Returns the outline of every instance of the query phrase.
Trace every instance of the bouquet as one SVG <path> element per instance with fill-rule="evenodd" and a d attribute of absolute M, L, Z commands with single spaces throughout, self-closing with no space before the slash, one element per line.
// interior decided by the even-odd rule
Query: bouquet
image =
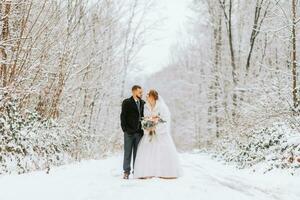
<path fill-rule="evenodd" d="M 152 140 L 153 136 L 157 135 L 155 130 L 157 125 L 161 123 L 166 123 L 165 119 L 164 121 L 160 116 L 159 118 L 160 114 L 157 115 L 159 116 L 153 117 L 146 117 L 142 118 L 141 125 L 142 123 L 142 129 L 144 130 L 148 130 L 151 137 L 150 141 Z"/>

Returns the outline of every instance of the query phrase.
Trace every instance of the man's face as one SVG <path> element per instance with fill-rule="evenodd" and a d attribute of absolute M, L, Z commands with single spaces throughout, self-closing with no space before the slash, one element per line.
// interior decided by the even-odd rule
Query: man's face
<path fill-rule="evenodd" d="M 134 90 L 136 91 L 134 92 L 136 96 L 136 97 L 141 98 L 142 98 L 143 92 L 143 90 L 141 89 L 136 89 L 138 90 Z"/>

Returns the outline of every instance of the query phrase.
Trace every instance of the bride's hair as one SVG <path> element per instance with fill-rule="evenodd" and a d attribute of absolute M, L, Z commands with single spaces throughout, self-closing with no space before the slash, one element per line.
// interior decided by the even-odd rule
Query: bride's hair
<path fill-rule="evenodd" d="M 150 96 L 151 96 L 156 100 L 160 99 L 159 98 L 159 95 L 157 91 L 153 89 L 151 89 L 148 94 Z"/>

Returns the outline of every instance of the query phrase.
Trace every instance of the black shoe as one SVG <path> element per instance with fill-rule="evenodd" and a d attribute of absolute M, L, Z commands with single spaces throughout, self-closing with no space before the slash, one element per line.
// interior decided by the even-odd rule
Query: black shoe
<path fill-rule="evenodd" d="M 125 172 L 123 178 L 124 179 L 128 180 L 129 178 L 129 173 L 127 172 Z"/>

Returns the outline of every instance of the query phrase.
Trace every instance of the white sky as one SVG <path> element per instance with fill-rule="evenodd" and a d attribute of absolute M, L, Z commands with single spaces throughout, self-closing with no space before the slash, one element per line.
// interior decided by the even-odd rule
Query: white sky
<path fill-rule="evenodd" d="M 189 12 L 190 12 L 188 8 L 190 0 L 156 0 L 157 7 L 152 13 L 153 19 L 157 18 L 164 19 L 163 24 L 159 25 L 158 30 L 153 31 L 150 38 L 147 40 L 155 40 L 147 45 L 140 53 L 138 59 L 141 65 L 140 68 L 142 74 L 150 74 L 160 70 L 167 64 L 169 59 L 170 47 L 174 44 L 179 40 L 180 36 L 179 32 L 183 27 L 187 18 Z"/>

